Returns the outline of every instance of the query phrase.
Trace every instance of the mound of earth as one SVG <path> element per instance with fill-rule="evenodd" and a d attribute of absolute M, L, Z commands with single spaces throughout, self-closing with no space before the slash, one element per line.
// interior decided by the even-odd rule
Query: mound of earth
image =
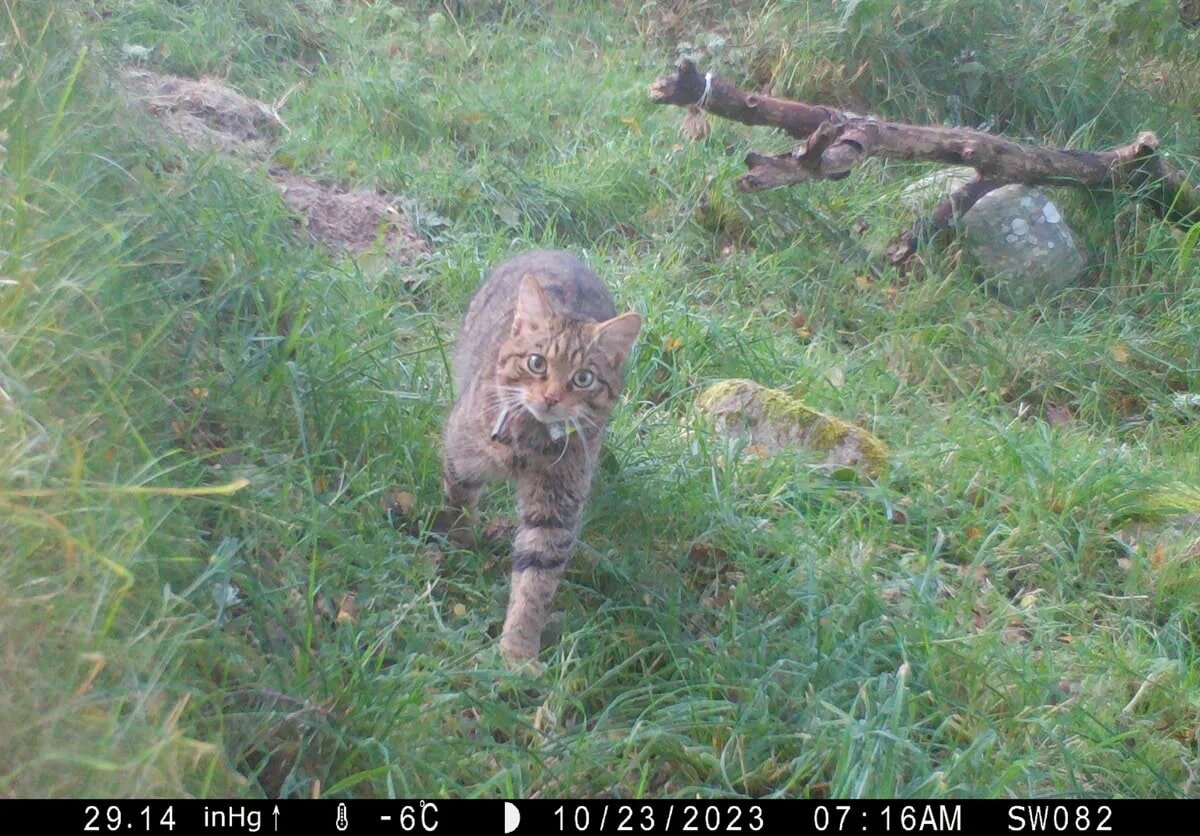
<path fill-rule="evenodd" d="M 273 106 L 246 96 L 213 77 L 196 80 L 138 69 L 127 69 L 120 75 L 120 83 L 132 103 L 156 119 L 165 132 L 178 138 L 191 150 L 218 153 L 258 163 L 268 160 L 285 125 Z M 398 197 L 380 189 L 347 190 L 282 169 L 270 169 L 267 174 L 279 188 L 284 202 L 299 215 L 299 225 L 315 240 L 334 252 L 359 254 L 379 245 L 390 258 L 407 265 L 429 250 L 428 243 L 405 214 Z"/>
<path fill-rule="evenodd" d="M 408 264 L 428 251 L 428 243 L 409 222 L 395 197 L 381 190 L 359 190 L 348 192 L 337 187 L 300 177 L 292 173 L 273 174 L 286 204 L 303 217 L 303 226 L 311 237 L 327 246 L 355 253 L 364 252 L 380 240 L 387 255 Z"/>
<path fill-rule="evenodd" d="M 122 73 L 122 84 L 137 105 L 158 119 L 166 131 L 180 138 L 191 149 L 201 151 L 213 150 L 234 156 L 258 158 L 266 155 L 284 128 L 283 122 L 271 106 L 243 95 L 216 79 L 208 78 L 194 80 L 138 69 L 128 69 Z"/>

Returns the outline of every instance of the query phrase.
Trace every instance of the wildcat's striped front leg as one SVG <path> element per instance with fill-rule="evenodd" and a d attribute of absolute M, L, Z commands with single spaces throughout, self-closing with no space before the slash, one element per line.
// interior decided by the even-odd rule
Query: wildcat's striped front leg
<path fill-rule="evenodd" d="M 587 499 L 591 473 L 581 439 L 571 438 L 570 453 L 548 474 L 518 473 L 517 492 L 519 524 L 515 539 L 509 603 L 500 644 L 505 655 L 515 660 L 534 659 L 540 651 L 542 630 L 548 620 L 561 575 L 573 552 L 580 524 L 580 516 Z"/>

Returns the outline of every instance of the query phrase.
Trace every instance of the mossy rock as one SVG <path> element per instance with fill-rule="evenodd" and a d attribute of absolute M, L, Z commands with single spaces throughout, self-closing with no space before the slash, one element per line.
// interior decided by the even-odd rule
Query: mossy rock
<path fill-rule="evenodd" d="M 838 418 L 810 408 L 789 393 L 765 387 L 751 380 L 731 379 L 712 384 L 698 396 L 696 403 L 699 410 L 712 418 L 716 431 L 729 438 L 742 439 L 761 453 L 771 455 L 803 449 L 826 453 L 824 464 L 837 468 L 854 468 L 871 477 L 877 477 L 885 470 L 890 455 L 883 442 L 862 428 Z"/>

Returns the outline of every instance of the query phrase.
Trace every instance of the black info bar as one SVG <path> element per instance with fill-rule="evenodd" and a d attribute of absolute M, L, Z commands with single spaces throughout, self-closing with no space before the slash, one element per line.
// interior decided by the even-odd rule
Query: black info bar
<path fill-rule="evenodd" d="M 333 800 L 223 800 L 166 799 L 70 800 L 12 800 L 0 802 L 0 832 L 71 834 L 105 836 L 183 836 L 229 834 L 391 834 L 641 834 L 887 834 L 1049 834 L 1068 833 L 1139 834 L 1155 819 L 1182 821 L 1197 808 L 1186 800 L 1007 799 L 915 800 L 561 800 L 361 799 Z"/>

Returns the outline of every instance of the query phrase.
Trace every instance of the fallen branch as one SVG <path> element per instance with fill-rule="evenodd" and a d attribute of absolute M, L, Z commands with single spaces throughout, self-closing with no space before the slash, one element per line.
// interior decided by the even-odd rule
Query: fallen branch
<path fill-rule="evenodd" d="M 984 195 L 1004 185 L 1004 181 L 978 176 L 953 190 L 949 197 L 938 205 L 929 216 L 920 219 L 887 247 L 885 254 L 889 263 L 903 269 L 908 263 L 922 242 L 930 240 L 939 233 L 952 227 L 954 219 L 961 217 Z"/>
<path fill-rule="evenodd" d="M 1184 227 L 1200 221 L 1200 191 L 1189 182 L 1185 174 L 1160 155 L 1160 140 L 1153 132 L 1143 132 L 1129 145 L 1105 151 L 1080 151 L 1019 143 L 987 133 L 960 128 L 932 127 L 895 123 L 868 116 L 747 92 L 710 74 L 702 76 L 690 60 L 682 60 L 673 75 L 659 79 L 650 86 L 650 99 L 658 104 L 700 108 L 717 116 L 746 124 L 774 127 L 804 141 L 796 150 L 782 155 L 747 154 L 748 172 L 737 181 L 741 190 L 751 192 L 793 185 L 817 179 L 841 179 L 867 157 L 966 165 L 975 169 L 978 177 L 959 189 L 888 248 L 888 261 L 903 266 L 927 236 L 943 229 L 987 192 L 1010 183 L 1132 190 L 1162 217 Z"/>

